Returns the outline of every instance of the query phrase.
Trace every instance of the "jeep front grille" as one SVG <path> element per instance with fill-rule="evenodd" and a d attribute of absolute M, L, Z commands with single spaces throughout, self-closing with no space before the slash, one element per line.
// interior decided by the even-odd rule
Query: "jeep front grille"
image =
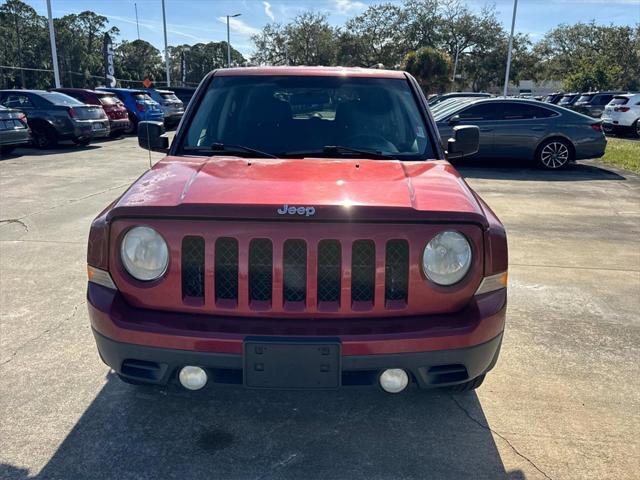
<path fill-rule="evenodd" d="M 277 242 L 264 238 L 255 238 L 241 243 L 238 238 L 220 237 L 213 242 L 211 251 L 206 250 L 204 237 L 189 236 L 183 238 L 181 256 L 183 297 L 205 297 L 212 294 L 217 307 L 225 309 L 247 305 L 254 310 L 268 310 L 273 308 L 275 302 L 288 311 L 338 311 L 345 299 L 352 311 L 365 311 L 373 308 L 375 302 L 383 300 L 386 309 L 398 309 L 407 305 L 409 296 L 409 242 L 403 239 L 390 239 L 380 244 L 368 239 L 362 239 L 346 242 L 332 239 L 310 244 L 305 239 L 289 239 Z M 212 292 L 207 291 L 205 275 L 205 255 L 213 255 L 213 273 Z M 376 272 L 384 269 L 384 288 L 376 289 Z"/>

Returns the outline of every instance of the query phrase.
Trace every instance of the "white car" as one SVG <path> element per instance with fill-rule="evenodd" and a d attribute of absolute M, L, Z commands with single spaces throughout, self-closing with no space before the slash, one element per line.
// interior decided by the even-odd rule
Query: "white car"
<path fill-rule="evenodd" d="M 601 118 L 604 132 L 611 133 L 629 131 L 640 137 L 640 93 L 618 94 L 607 104 Z"/>

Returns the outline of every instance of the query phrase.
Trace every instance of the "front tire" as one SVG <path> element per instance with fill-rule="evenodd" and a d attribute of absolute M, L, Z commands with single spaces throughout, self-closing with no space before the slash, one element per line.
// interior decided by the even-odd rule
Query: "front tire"
<path fill-rule="evenodd" d="M 444 387 L 448 393 L 457 394 L 469 392 L 474 390 L 481 386 L 485 378 L 486 374 L 483 374 L 467 382 L 461 384 L 455 385 L 448 387 Z"/>
<path fill-rule="evenodd" d="M 640 119 L 637 119 L 634 123 L 632 127 L 632 131 L 638 139 L 639 137 L 640 139 Z"/>
<path fill-rule="evenodd" d="M 537 150 L 536 155 L 536 161 L 541 167 L 550 170 L 558 170 L 566 167 L 573 159 L 573 149 L 568 141 L 560 139 L 551 139 L 542 143 Z"/>

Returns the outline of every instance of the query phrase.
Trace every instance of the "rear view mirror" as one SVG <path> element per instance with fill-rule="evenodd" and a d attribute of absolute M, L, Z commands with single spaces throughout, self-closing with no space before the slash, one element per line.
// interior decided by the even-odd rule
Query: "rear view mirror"
<path fill-rule="evenodd" d="M 453 137 L 448 139 L 447 154 L 448 159 L 461 158 L 472 155 L 478 152 L 479 148 L 479 138 L 480 132 L 478 126 L 457 126 L 453 128 Z"/>
<path fill-rule="evenodd" d="M 450 124 L 456 124 L 460 122 L 460 116 L 457 114 L 451 117 L 448 122 Z"/>
<path fill-rule="evenodd" d="M 164 153 L 168 152 L 169 146 L 169 139 L 165 134 L 165 130 L 163 122 L 155 121 L 142 121 L 138 123 L 138 140 L 139 146 L 145 149 Z"/>

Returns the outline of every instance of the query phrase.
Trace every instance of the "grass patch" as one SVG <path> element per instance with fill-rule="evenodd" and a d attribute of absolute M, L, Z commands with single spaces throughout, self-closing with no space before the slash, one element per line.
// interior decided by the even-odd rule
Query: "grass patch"
<path fill-rule="evenodd" d="M 605 163 L 609 164 L 640 174 L 640 141 L 636 141 L 618 138 L 614 138 L 608 137 L 608 142 L 605 155 L 600 160 Z"/>

